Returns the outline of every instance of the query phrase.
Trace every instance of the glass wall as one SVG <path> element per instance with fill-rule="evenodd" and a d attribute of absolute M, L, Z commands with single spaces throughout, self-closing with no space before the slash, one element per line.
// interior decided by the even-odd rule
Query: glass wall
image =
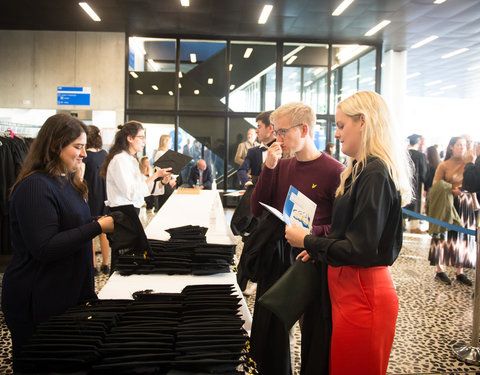
<path fill-rule="evenodd" d="M 136 109 L 174 109 L 175 76 L 176 44 L 175 40 L 165 39 L 145 38 L 131 37 L 129 40 L 129 59 L 128 64 L 129 68 L 128 85 L 128 107 Z"/>
<path fill-rule="evenodd" d="M 311 106 L 317 114 L 327 114 L 328 89 L 327 85 L 328 77 L 328 45 L 297 44 L 287 43 L 284 45 L 283 68 L 282 95 L 282 104 L 293 101 L 301 101 Z"/>
<path fill-rule="evenodd" d="M 158 146 L 158 140 L 161 134 L 178 135 L 175 149 L 193 157 L 192 163 L 181 174 L 187 182 L 190 167 L 200 158 L 204 158 L 210 166 L 220 188 L 235 189 L 239 188 L 236 172 L 239 166 L 233 160 L 239 144 L 245 140 L 248 129 L 256 126 L 255 116 L 262 111 L 275 109 L 277 103 L 301 101 L 313 107 L 317 115 L 317 124 L 314 135 L 314 141 L 317 148 L 323 151 L 327 142 L 332 141 L 335 130 L 334 116 L 337 102 L 359 90 L 375 89 L 376 65 L 376 48 L 372 46 L 290 43 L 261 41 L 191 40 L 131 37 L 129 41 L 127 118 L 140 121 L 145 124 L 147 139 L 145 152 L 151 159 Z"/>
<path fill-rule="evenodd" d="M 225 67 L 226 57 L 226 42 L 208 41 L 182 40 L 180 43 L 180 69 L 179 74 L 180 110 L 198 110 L 221 111 L 225 111 L 225 101 L 221 99 L 225 97 L 226 79 L 226 71 Z"/>
<path fill-rule="evenodd" d="M 273 107 L 275 102 L 275 80 L 276 58 L 276 45 L 273 43 L 259 43 L 235 41 L 231 43 L 231 56 L 229 68 L 230 74 L 230 86 L 229 109 L 236 112 L 261 112 Z"/>

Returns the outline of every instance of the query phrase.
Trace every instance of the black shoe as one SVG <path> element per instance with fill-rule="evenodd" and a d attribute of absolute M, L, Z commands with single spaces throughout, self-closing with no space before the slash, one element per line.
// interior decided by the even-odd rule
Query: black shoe
<path fill-rule="evenodd" d="M 108 275 L 110 271 L 109 268 L 109 266 L 107 265 L 102 265 L 100 269 L 100 270 L 103 274 Z"/>
<path fill-rule="evenodd" d="M 468 286 L 472 286 L 472 282 L 462 273 L 463 274 L 456 275 L 456 280 L 463 284 Z"/>
<path fill-rule="evenodd" d="M 435 278 L 444 283 L 448 285 L 451 285 L 451 281 L 449 277 L 447 276 L 445 272 L 437 272 Z"/>

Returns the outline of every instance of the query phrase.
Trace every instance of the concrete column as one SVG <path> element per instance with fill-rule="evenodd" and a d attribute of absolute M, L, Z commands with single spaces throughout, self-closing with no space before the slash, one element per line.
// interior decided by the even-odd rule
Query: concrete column
<path fill-rule="evenodd" d="M 385 51 L 382 66 L 382 85 L 381 92 L 389 107 L 393 118 L 400 130 L 405 127 L 406 89 L 407 61 L 407 51 L 396 51 L 390 50 L 386 52 Z"/>

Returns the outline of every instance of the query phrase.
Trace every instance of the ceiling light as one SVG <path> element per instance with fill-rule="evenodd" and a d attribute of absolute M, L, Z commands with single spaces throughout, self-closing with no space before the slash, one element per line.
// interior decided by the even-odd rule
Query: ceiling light
<path fill-rule="evenodd" d="M 245 51 L 244 55 L 243 57 L 247 59 L 247 57 L 248 59 L 253 51 L 253 48 L 247 48 Z"/>
<path fill-rule="evenodd" d="M 180 71 L 178 75 L 180 77 L 178 78 L 183 78 L 183 75 L 181 71 Z"/>
<path fill-rule="evenodd" d="M 231 85 L 230 86 L 230 90 L 234 90 L 235 89 L 235 85 L 233 84 Z"/>
<path fill-rule="evenodd" d="M 265 5 L 258 20 L 258 24 L 264 24 L 266 23 L 273 8 L 273 5 Z"/>
<path fill-rule="evenodd" d="M 411 78 L 417 77 L 418 76 L 422 74 L 420 72 L 416 72 L 414 73 L 413 73 L 409 75 L 406 76 L 406 78 L 407 80 Z"/>
<path fill-rule="evenodd" d="M 473 66 L 466 69 L 469 71 L 473 71 L 479 69 L 480 69 L 480 65 L 476 65 L 478 66 Z"/>
<path fill-rule="evenodd" d="M 180 82 L 178 85 L 179 88 L 182 88 L 182 86 Z"/>
<path fill-rule="evenodd" d="M 229 71 L 232 71 L 233 67 L 233 64 L 230 64 L 229 67 Z"/>
<path fill-rule="evenodd" d="M 136 79 L 137 77 L 138 79 L 138 75 L 133 71 L 131 71 L 129 72 L 132 77 Z"/>
<path fill-rule="evenodd" d="M 190 59 L 191 63 L 196 63 L 197 61 L 197 57 L 195 53 L 191 53 L 190 55 Z"/>
<path fill-rule="evenodd" d="M 155 91 L 159 90 L 158 86 L 154 85 L 152 85 L 152 87 Z"/>
<path fill-rule="evenodd" d="M 435 96 L 439 95 L 444 94 L 444 91 L 439 91 L 437 92 L 431 93 L 430 96 Z"/>
<path fill-rule="evenodd" d="M 207 84 L 208 83 L 209 85 L 213 84 L 213 78 L 208 78 Z"/>
<path fill-rule="evenodd" d="M 143 95 L 143 92 L 140 90 L 136 90 L 136 91 L 139 95 Z"/>
<path fill-rule="evenodd" d="M 462 48 L 457 50 L 456 50 L 441 57 L 442 59 L 446 59 L 457 55 L 465 52 L 468 51 L 468 48 Z"/>
<path fill-rule="evenodd" d="M 383 20 L 378 24 L 364 34 L 364 36 L 369 36 L 373 35 L 391 23 L 391 21 L 389 20 Z"/>
<path fill-rule="evenodd" d="M 411 46 L 412 49 L 415 49 L 420 47 L 426 44 L 431 42 L 432 41 L 437 39 L 439 37 L 435 35 L 432 35 L 417 43 Z"/>
<path fill-rule="evenodd" d="M 338 68 L 339 66 L 339 64 L 336 64 L 331 67 L 331 71 L 332 71 Z M 332 81 L 333 79 L 335 77 L 332 77 Z"/>
<path fill-rule="evenodd" d="M 355 0 L 344 0 L 334 11 L 332 14 L 332 16 L 338 16 L 343 13 L 343 11 Z"/>
<path fill-rule="evenodd" d="M 174 95 L 173 91 L 168 91 L 168 93 L 171 97 L 172 96 Z"/>
<path fill-rule="evenodd" d="M 189 7 L 190 5 L 190 4 L 189 0 L 180 0 L 181 5 L 184 7 Z"/>
<path fill-rule="evenodd" d="M 306 82 L 305 81 L 304 86 L 308 86 L 312 84 L 313 82 L 314 81 L 310 80 Z"/>
<path fill-rule="evenodd" d="M 440 88 L 440 90 L 447 90 L 453 88 L 457 87 L 456 86 L 455 84 L 451 84 L 453 85 L 448 85 Z"/>
<path fill-rule="evenodd" d="M 435 4 L 441 4 L 447 1 L 448 0 L 436 0 L 432 3 Z"/>
<path fill-rule="evenodd" d="M 438 84 L 442 82 L 442 80 L 436 80 L 425 84 L 425 86 L 432 86 Z"/>
<path fill-rule="evenodd" d="M 369 46 L 349 45 L 350 46 L 344 48 L 336 55 L 340 62 L 340 64 L 345 62 L 369 48 Z"/>
<path fill-rule="evenodd" d="M 365 78 L 359 81 L 361 82 L 358 83 L 366 83 L 374 79 L 372 77 L 368 77 L 366 78 Z"/>
<path fill-rule="evenodd" d="M 286 65 L 291 65 L 297 58 L 297 56 L 295 55 L 293 56 L 292 56 L 286 61 Z"/>
<path fill-rule="evenodd" d="M 99 22 L 101 21 L 100 17 L 96 14 L 94 10 L 85 2 L 79 2 L 79 4 L 82 8 L 94 21 Z"/>
<path fill-rule="evenodd" d="M 197 95 L 199 95 L 200 92 L 197 88 L 195 91 L 194 89 L 194 94 Z"/>

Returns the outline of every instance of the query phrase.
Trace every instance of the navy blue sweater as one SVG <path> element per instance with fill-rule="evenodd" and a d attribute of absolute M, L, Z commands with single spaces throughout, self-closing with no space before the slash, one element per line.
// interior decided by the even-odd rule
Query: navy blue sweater
<path fill-rule="evenodd" d="M 62 313 L 68 308 L 88 299 L 96 298 L 94 287 L 92 249 L 92 239 L 102 232 L 100 225 L 91 218 L 89 206 L 69 182 L 37 172 L 28 177 L 18 184 L 11 199 L 10 210 L 10 226 L 13 256 L 3 278 L 2 295 L 2 308 L 6 317 L 15 317 L 16 321 L 26 320 L 36 324 L 47 319 L 50 315 Z"/>

